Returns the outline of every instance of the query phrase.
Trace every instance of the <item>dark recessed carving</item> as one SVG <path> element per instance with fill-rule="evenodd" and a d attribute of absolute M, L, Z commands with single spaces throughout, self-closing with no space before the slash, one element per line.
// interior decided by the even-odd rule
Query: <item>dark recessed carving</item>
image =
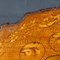
<path fill-rule="evenodd" d="M 60 60 L 60 53 L 59 55 L 55 55 L 47 57 L 45 60 Z"/>

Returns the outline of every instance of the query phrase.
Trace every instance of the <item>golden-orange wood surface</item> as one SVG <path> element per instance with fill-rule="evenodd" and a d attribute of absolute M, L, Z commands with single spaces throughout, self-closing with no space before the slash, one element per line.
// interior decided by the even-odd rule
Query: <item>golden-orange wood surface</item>
<path fill-rule="evenodd" d="M 60 7 L 54 7 L 56 8 L 51 8 L 43 9 L 39 11 L 31 12 L 25 14 L 21 22 L 20 22 L 13 24 L 3 24 L 0 29 L 0 60 L 60 60 Z"/>

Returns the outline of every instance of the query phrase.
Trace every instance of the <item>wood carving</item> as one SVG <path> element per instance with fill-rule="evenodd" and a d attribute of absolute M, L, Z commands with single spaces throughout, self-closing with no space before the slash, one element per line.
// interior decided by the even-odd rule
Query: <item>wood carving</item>
<path fill-rule="evenodd" d="M 60 60 L 60 7 L 56 7 L 52 8 L 49 8 L 34 12 L 26 13 L 23 18 L 22 21 L 14 24 L 3 24 L 0 28 L 0 60 Z"/>

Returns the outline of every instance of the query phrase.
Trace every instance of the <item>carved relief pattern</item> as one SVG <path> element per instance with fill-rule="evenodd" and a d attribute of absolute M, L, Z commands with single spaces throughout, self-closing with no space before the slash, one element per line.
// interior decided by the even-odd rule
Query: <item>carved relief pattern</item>
<path fill-rule="evenodd" d="M 25 22 L 24 20 L 21 24 L 18 24 L 18 28 L 17 29 L 15 25 L 13 29 L 12 27 L 12 30 L 10 30 L 10 33 L 8 33 L 6 34 L 5 32 L 7 32 L 9 29 L 9 28 L 7 25 L 5 29 L 5 26 L 4 29 L 2 29 L 2 32 L 0 30 L 0 59 L 2 58 L 4 60 L 1 56 L 5 57 L 5 53 L 7 57 L 8 56 L 6 60 L 9 60 L 9 58 L 11 58 L 10 60 L 14 59 L 13 58 L 16 60 L 16 59 L 19 60 L 60 60 L 60 13 L 55 15 L 56 16 L 53 16 L 54 12 L 53 15 L 51 11 L 51 13 L 48 13 L 44 12 L 46 13 L 42 12 L 42 16 L 43 15 L 42 17 L 40 11 L 37 16 L 32 14 L 32 18 L 29 13 L 28 17 L 27 15 L 28 18 L 25 18 Z M 15 32 L 11 32 L 13 30 Z M 8 46 L 12 45 L 11 46 L 11 47 Z M 14 54 L 16 53 L 17 55 Z M 57 25 L 57 29 L 56 27 Z M 4 36 L 4 32 L 5 34 Z M 8 36 L 6 35 L 9 34 L 8 35 Z M 3 30 L 6 30 L 4 31 Z M 4 49 L 5 48 L 7 49 Z M 14 57 L 15 55 L 15 58 Z M 16 57 L 17 56 L 19 57 Z"/>
<path fill-rule="evenodd" d="M 43 45 L 38 42 L 34 42 L 30 43 L 26 45 L 22 48 L 20 52 L 20 56 L 22 60 L 37 60 L 41 59 L 44 55 L 45 50 L 44 49 Z M 35 55 L 35 59 L 34 57 Z M 30 58 L 29 59 L 29 57 L 30 57 Z"/>

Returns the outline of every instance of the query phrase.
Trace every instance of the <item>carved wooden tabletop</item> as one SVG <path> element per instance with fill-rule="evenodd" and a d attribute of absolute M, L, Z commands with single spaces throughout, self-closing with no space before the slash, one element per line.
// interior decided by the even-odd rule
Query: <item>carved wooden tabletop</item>
<path fill-rule="evenodd" d="M 0 60 L 60 60 L 60 7 L 53 7 L 55 8 L 50 8 L 44 9 L 39 11 L 26 13 L 21 22 L 19 22 L 15 24 L 3 24 L 0 28 Z"/>

